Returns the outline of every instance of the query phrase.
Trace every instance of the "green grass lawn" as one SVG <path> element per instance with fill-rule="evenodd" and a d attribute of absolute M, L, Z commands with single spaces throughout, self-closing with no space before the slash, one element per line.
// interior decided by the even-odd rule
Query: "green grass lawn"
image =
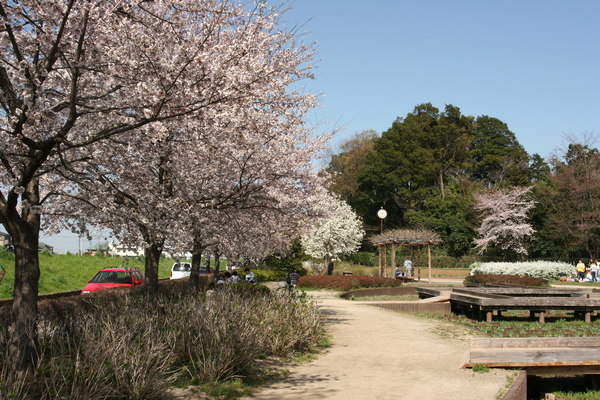
<path fill-rule="evenodd" d="M 135 268 L 139 268 L 144 272 L 144 264 L 142 260 L 130 258 L 116 258 L 105 256 L 95 256 L 85 255 L 81 256 L 68 254 L 64 255 L 59 255 L 42 252 L 39 256 L 41 274 L 39 284 L 39 294 L 45 294 L 82 289 L 96 273 L 103 268 L 114 266 L 123 266 Z M 6 269 L 6 273 L 0 285 L 0 299 L 12 298 L 15 268 L 12 254 L 0 253 L 0 264 Z M 168 278 L 170 274 L 170 269 L 174 261 L 170 259 L 161 259 L 159 267 L 159 278 Z"/>

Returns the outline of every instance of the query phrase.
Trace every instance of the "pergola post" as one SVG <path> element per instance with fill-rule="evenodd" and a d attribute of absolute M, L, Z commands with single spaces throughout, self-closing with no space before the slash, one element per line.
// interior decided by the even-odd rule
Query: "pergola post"
<path fill-rule="evenodd" d="M 391 257 L 390 255 L 391 261 L 390 259 L 391 265 L 391 270 L 392 278 L 395 278 L 395 271 L 394 273 L 396 266 L 396 250 L 395 245 L 396 244 L 392 243 L 391 248 Z"/>
<path fill-rule="evenodd" d="M 428 273 L 429 271 L 428 278 L 428 283 L 432 284 L 432 272 L 431 253 L 431 248 L 430 244 L 427 245 L 428 251 Z"/>
<path fill-rule="evenodd" d="M 379 261 L 378 276 L 380 277 L 384 276 L 382 274 L 383 266 L 382 253 L 382 249 L 383 245 L 379 245 L 381 246 L 378 246 L 379 250 Z"/>
<path fill-rule="evenodd" d="M 421 280 L 421 266 L 420 262 L 421 258 L 421 246 L 418 246 L 417 260 L 418 270 L 418 282 L 422 281 Z"/>
<path fill-rule="evenodd" d="M 385 277 L 387 277 L 387 246 L 388 245 L 384 246 L 383 261 L 383 275 L 380 276 Z"/>

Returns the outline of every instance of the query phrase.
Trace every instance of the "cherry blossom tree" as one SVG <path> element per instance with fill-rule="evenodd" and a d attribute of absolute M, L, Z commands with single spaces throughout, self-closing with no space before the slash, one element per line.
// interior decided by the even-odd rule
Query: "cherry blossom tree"
<path fill-rule="evenodd" d="M 520 255 L 527 255 L 527 250 L 524 245 L 525 241 L 532 237 L 535 231 L 529 222 L 527 213 L 535 206 L 535 201 L 528 197 L 532 187 L 514 187 L 510 189 L 497 189 L 475 195 L 475 210 L 481 213 L 483 220 L 477 231 L 481 237 L 474 239 L 475 247 L 480 249 L 479 254 L 483 253 L 493 246 L 497 246 L 504 250 L 511 250 Z"/>
<path fill-rule="evenodd" d="M 307 254 L 315 258 L 324 259 L 329 259 L 344 254 L 351 254 L 357 251 L 363 238 L 365 233 L 362 227 L 362 222 L 347 203 L 340 199 L 336 198 L 332 198 L 330 204 L 324 211 L 324 215 L 320 220 L 316 220 L 314 224 L 302 234 L 301 240 Z"/>
<path fill-rule="evenodd" d="M 240 115 L 244 115 L 251 101 L 255 111 L 267 114 L 275 110 L 296 115 L 295 110 L 315 104 L 310 95 L 285 98 L 290 82 L 310 76 L 311 49 L 298 43 L 295 32 L 287 33 L 276 29 L 281 14 L 258 1 L 254 7 L 228 0 L 170 0 L 139 2 L 103 0 L 88 2 L 76 0 L 9 0 L 0 4 L 2 27 L 0 34 L 0 138 L 3 144 L 0 150 L 0 221 L 12 237 L 15 247 L 15 283 L 9 352 L 18 369 L 24 370 L 34 365 L 39 265 L 37 253 L 42 214 L 53 214 L 57 193 L 80 197 L 83 192 L 75 189 L 75 182 L 89 182 L 90 176 L 104 177 L 95 183 L 105 188 L 86 194 L 88 204 L 100 211 L 116 210 L 115 201 L 144 203 L 154 211 L 146 226 L 123 218 L 123 231 L 133 232 L 166 220 L 155 216 L 166 210 L 157 199 L 170 197 L 168 179 L 171 159 L 161 159 L 160 155 L 140 155 L 139 151 L 170 137 L 177 125 L 187 136 L 194 132 L 191 128 L 198 120 L 207 121 L 204 126 L 223 127 Z M 149 175 L 145 173 L 152 165 L 155 180 L 162 180 L 162 186 L 151 185 L 138 191 L 136 200 L 127 197 L 133 193 L 110 158 L 109 143 L 121 148 L 127 147 L 132 175 L 139 170 L 138 181 L 143 183 Z M 147 168 L 133 170 L 146 159 L 152 159 Z M 112 183 L 117 182 L 108 201 L 104 197 Z M 71 213 L 65 211 L 65 220 L 78 213 L 73 209 Z M 267 95 L 255 96 L 267 87 L 271 88 Z M 143 196 L 159 188 L 161 192 L 148 197 Z M 150 239 L 159 243 L 167 234 Z M 282 185 L 272 193 L 286 190 Z M 109 212 L 98 213 L 100 220 Z M 206 137 L 217 133 L 212 129 Z M 144 218 L 140 212 L 137 222 Z"/>

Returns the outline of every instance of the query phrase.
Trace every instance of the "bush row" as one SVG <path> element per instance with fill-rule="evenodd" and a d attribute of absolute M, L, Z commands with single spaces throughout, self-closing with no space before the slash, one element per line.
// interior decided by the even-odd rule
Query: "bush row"
<path fill-rule="evenodd" d="M 16 376 L 9 366 L 14 364 L 5 360 L 6 348 L 11 339 L 5 328 L 2 332 L 0 359 L 1 364 L 0 399 L 19 398 L 52 399 L 60 398 L 79 399 L 101 398 L 106 399 L 162 399 L 172 383 L 179 378 L 194 382 L 213 382 L 240 375 L 261 356 L 272 354 L 285 355 L 295 350 L 311 347 L 316 343 L 320 327 L 320 317 L 315 305 L 303 295 L 284 295 L 254 291 L 254 285 L 241 283 L 196 296 L 184 295 L 160 298 L 159 302 L 150 302 L 130 291 L 111 291 L 110 296 L 89 296 L 87 307 L 76 307 L 61 320 L 56 319 L 56 313 L 49 315 L 40 312 L 38 356 L 39 360 L 34 377 Z"/>
<path fill-rule="evenodd" d="M 526 276 L 510 275 L 476 274 L 478 275 L 471 275 L 466 277 L 464 281 L 467 285 L 468 283 L 475 284 L 492 284 L 515 285 L 538 287 L 544 287 L 549 286 L 548 280 Z"/>
<path fill-rule="evenodd" d="M 401 286 L 402 282 L 398 280 L 390 278 L 360 276 L 316 275 L 308 276 L 300 277 L 298 284 L 299 287 L 308 288 L 319 288 L 345 291 L 362 288 L 389 287 Z"/>

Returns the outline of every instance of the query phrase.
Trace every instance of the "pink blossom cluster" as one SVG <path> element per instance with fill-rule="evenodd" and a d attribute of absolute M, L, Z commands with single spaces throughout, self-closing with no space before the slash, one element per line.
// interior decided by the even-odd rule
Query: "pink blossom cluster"
<path fill-rule="evenodd" d="M 524 245 L 525 241 L 532 237 L 535 231 L 529 222 L 528 212 L 535 206 L 535 201 L 528 197 L 532 187 L 516 187 L 509 189 L 497 189 L 475 195 L 475 210 L 481 212 L 483 218 L 481 225 L 477 230 L 481 237 L 474 239 L 475 246 L 480 249 L 480 254 L 486 251 L 490 246 L 498 246 L 504 250 L 512 250 L 519 254 L 527 254 L 527 250 Z"/>
<path fill-rule="evenodd" d="M 41 227 L 51 234 L 65 227 L 84 233 L 89 225 L 107 227 L 124 243 L 143 244 L 159 254 L 162 249 L 210 249 L 233 256 L 251 258 L 282 250 L 304 227 L 310 218 L 321 213 L 317 206 L 331 201 L 324 187 L 328 176 L 315 165 L 331 135 L 316 135 L 306 121 L 308 111 L 318 106 L 320 95 L 303 91 L 302 80 L 312 79 L 313 45 L 303 43 L 301 34 L 281 24 L 285 9 L 269 7 L 262 1 L 244 3 L 236 0 L 86 0 L 11 0 L 0 4 L 3 28 L 0 32 L 0 218 L 19 248 L 36 241 Z"/>

